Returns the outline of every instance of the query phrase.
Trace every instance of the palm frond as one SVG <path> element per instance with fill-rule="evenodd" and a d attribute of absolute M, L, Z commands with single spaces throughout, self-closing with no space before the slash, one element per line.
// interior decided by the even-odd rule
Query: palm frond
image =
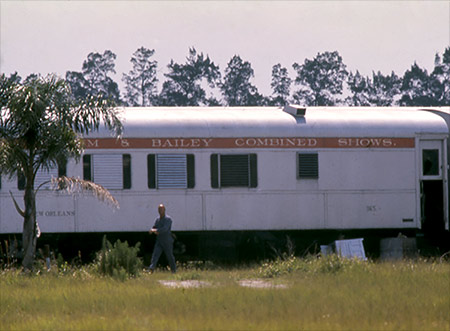
<path fill-rule="evenodd" d="M 108 190 L 101 185 L 97 184 L 96 183 L 78 178 L 62 176 L 57 178 L 52 178 L 51 182 L 53 190 L 64 191 L 71 195 L 76 194 L 82 194 L 87 192 L 91 192 L 97 199 L 110 205 L 114 208 L 119 210 L 119 203 L 111 194 Z"/>

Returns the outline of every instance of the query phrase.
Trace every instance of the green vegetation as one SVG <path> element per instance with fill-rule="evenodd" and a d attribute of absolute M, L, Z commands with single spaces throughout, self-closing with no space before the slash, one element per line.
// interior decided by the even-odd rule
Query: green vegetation
<path fill-rule="evenodd" d="M 140 243 L 137 243 L 135 247 L 129 247 L 127 242 L 122 242 L 118 239 L 113 246 L 104 235 L 102 245 L 102 250 L 98 253 L 96 262 L 98 271 L 100 274 L 105 275 L 112 276 L 117 279 L 124 280 L 131 276 L 137 276 L 143 265 L 141 260 L 137 255 L 139 251 Z"/>
<path fill-rule="evenodd" d="M 135 330 L 144 329 L 222 329 L 232 330 L 263 329 L 368 330 L 450 330 L 450 318 L 448 312 L 450 304 L 450 262 L 428 260 L 385 262 L 376 263 L 342 259 L 335 256 L 323 258 L 312 257 L 304 258 L 287 257 L 251 267 L 220 268 L 206 263 L 191 263 L 180 267 L 176 275 L 160 270 L 153 274 L 144 273 L 122 280 L 100 274 L 96 264 L 75 268 L 68 266 L 58 268 L 56 264 L 48 273 L 44 268 L 28 274 L 12 269 L 5 270 L 0 273 L 1 298 L 0 305 L 0 323 L 2 330 L 19 329 Z M 263 283 L 270 286 L 254 288 L 241 286 L 243 280 Z M 199 287 L 168 287 L 163 285 L 170 282 L 176 284 L 204 284 Z"/>
<path fill-rule="evenodd" d="M 324 258 L 317 259 L 315 256 L 310 256 L 300 259 L 292 255 L 290 256 L 284 256 L 276 260 L 263 263 L 259 268 L 259 276 L 266 278 L 270 278 L 285 275 L 297 271 L 307 274 L 330 273 L 336 273 L 340 271 L 348 271 L 357 269 L 363 271 L 369 271 L 369 263 L 365 261 L 357 259 L 350 259 L 342 258 L 336 255 L 331 255 Z"/>

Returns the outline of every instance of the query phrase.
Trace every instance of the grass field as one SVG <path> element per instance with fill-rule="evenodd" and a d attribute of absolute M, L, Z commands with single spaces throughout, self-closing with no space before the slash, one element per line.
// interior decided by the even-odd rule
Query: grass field
<path fill-rule="evenodd" d="M 69 268 L 29 275 L 10 269 L 1 272 L 0 330 L 72 329 L 81 330 L 142 330 L 146 329 L 217 330 L 295 330 L 299 329 L 328 330 L 450 330 L 450 264 L 430 261 L 407 261 L 378 263 L 355 261 L 344 261 L 335 258 L 311 259 L 292 258 L 244 268 L 208 268 L 204 270 L 182 267 L 176 275 L 160 271 L 151 275 L 143 273 L 138 277 L 122 281 L 109 277 L 101 277 L 89 266 L 76 269 Z M 253 288 L 241 286 L 243 280 L 258 280 L 273 286 Z M 204 285 L 200 287 L 165 287 L 161 281 L 169 281 L 176 285 L 189 284 L 196 281 Z"/>

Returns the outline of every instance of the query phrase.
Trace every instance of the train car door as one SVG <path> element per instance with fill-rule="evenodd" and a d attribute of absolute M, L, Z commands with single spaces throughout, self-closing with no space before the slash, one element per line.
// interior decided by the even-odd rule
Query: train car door
<path fill-rule="evenodd" d="M 448 206 L 446 169 L 444 167 L 446 154 L 444 150 L 442 140 L 422 140 L 420 143 L 420 192 L 421 214 L 422 228 L 425 233 L 432 234 L 438 234 L 448 228 Z"/>

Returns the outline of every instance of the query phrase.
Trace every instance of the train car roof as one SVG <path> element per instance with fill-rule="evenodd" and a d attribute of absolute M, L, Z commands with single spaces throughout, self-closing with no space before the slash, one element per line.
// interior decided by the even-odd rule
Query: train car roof
<path fill-rule="evenodd" d="M 277 107 L 131 107 L 118 109 L 124 126 L 123 137 L 150 138 L 155 137 L 166 138 L 175 137 L 179 138 L 206 137 L 346 137 L 413 137 L 419 134 L 448 134 L 449 130 L 445 120 L 440 116 L 424 108 L 398 107 L 306 107 L 304 116 L 295 116 Z M 110 133 L 102 129 L 98 132 L 92 133 L 89 137 L 110 137 Z"/>

